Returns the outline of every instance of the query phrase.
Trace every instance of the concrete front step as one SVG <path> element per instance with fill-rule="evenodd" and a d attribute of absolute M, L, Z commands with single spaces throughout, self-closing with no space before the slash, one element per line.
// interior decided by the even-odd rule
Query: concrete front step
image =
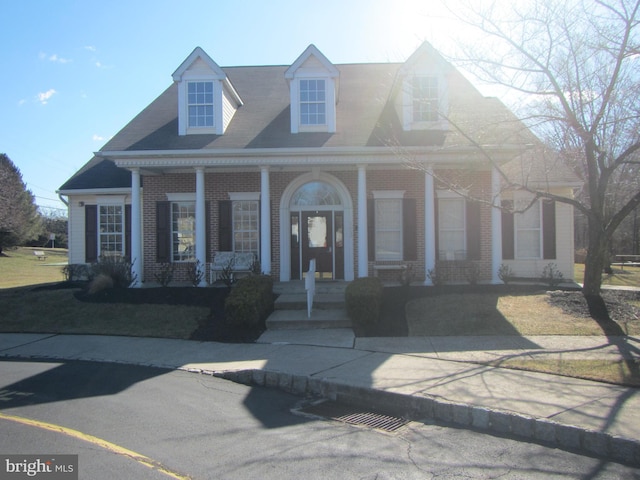
<path fill-rule="evenodd" d="M 334 329 L 351 327 L 351 322 L 347 314 L 345 309 L 320 310 L 316 309 L 312 312 L 311 318 L 307 318 L 307 313 L 306 308 L 303 310 L 276 310 L 266 319 L 266 326 L 268 330 L 301 329 L 321 329 L 330 328 Z"/>
<path fill-rule="evenodd" d="M 307 310 L 307 295 L 303 293 L 283 293 L 276 299 L 274 307 L 277 310 Z M 343 309 L 345 304 L 344 299 L 344 294 L 334 293 L 317 293 L 314 297 L 313 306 L 314 310 Z"/>
<path fill-rule="evenodd" d="M 303 280 L 294 280 L 287 282 L 276 282 L 273 289 L 276 294 L 306 294 L 305 283 Z M 350 282 L 340 281 L 317 281 L 315 290 L 317 294 L 344 294 L 346 287 Z"/>

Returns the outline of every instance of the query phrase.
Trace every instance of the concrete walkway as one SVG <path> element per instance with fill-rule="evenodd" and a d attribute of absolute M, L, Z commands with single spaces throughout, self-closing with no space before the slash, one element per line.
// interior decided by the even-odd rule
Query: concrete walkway
<path fill-rule="evenodd" d="M 431 418 L 464 427 L 505 434 L 640 466 L 640 390 L 579 379 L 483 366 L 471 362 L 515 357 L 598 359 L 639 359 L 640 339 L 629 337 L 609 339 L 605 337 L 464 337 L 354 338 L 350 328 L 324 331 L 279 333 L 277 337 L 263 336 L 257 344 L 227 344 L 178 340 L 80 335 L 0 334 L 0 357 L 11 358 L 102 361 L 154 366 L 211 374 L 239 382 L 276 387 L 301 395 L 319 395 L 417 419 Z"/>

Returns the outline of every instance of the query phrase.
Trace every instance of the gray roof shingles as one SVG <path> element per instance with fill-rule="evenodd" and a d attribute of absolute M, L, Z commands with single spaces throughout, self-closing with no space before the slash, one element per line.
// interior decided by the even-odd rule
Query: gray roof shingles
<path fill-rule="evenodd" d="M 340 72 L 336 111 L 337 133 L 291 133 L 289 88 L 284 75 L 287 66 L 255 66 L 222 68 L 243 101 L 223 135 L 178 135 L 178 109 L 177 84 L 172 84 L 107 143 L 100 151 L 125 151 L 276 148 L 367 147 L 384 146 L 392 143 L 407 146 L 443 146 L 468 145 L 469 141 L 452 129 L 446 132 L 440 131 L 403 132 L 394 101 L 399 92 L 397 77 L 401 64 L 397 63 L 379 64 L 355 64 L 335 65 Z M 451 120 L 465 128 L 465 133 L 485 143 L 521 143 L 535 141 L 535 137 L 519 123 L 499 100 L 484 97 L 456 70 L 450 67 L 447 76 Z M 110 161 L 94 157 L 60 188 L 61 191 L 130 186 L 130 173 L 117 167 Z M 512 128 L 494 119 L 513 119 Z"/>

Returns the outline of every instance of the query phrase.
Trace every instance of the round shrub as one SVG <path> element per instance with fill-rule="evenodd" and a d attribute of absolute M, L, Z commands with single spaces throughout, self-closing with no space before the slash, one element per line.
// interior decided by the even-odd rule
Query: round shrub
<path fill-rule="evenodd" d="M 257 327 L 273 310 L 274 303 L 273 296 L 273 281 L 270 276 L 262 275 L 252 275 L 243 278 L 238 281 L 225 300 L 225 319 L 228 324 L 240 327 Z"/>

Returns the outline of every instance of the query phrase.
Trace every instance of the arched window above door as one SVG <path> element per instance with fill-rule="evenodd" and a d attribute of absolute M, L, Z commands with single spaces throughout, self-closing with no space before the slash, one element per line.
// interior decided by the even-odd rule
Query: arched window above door
<path fill-rule="evenodd" d="M 340 205 L 342 204 L 338 191 L 330 184 L 320 181 L 313 181 L 302 186 L 293 194 L 291 201 L 291 207 L 323 206 Z"/>

